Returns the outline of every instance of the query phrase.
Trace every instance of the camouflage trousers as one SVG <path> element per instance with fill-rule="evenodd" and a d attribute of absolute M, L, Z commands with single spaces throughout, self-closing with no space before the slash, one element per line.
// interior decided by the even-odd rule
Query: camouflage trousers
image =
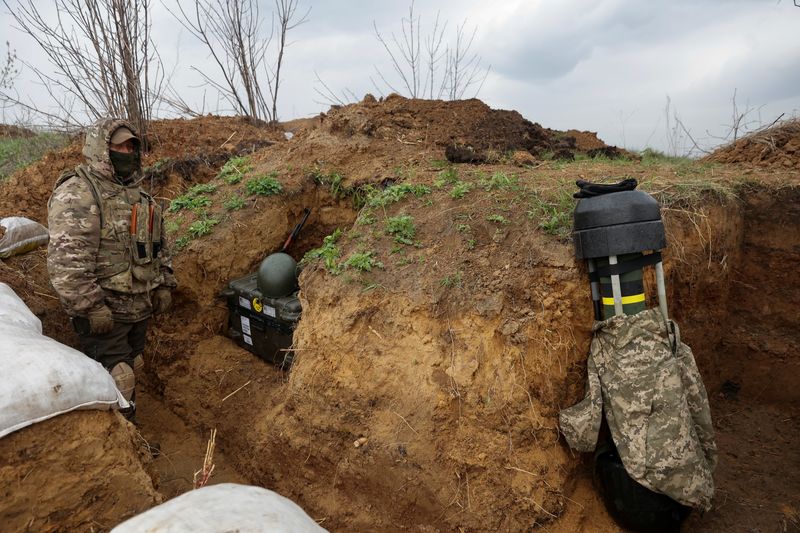
<path fill-rule="evenodd" d="M 616 316 L 594 325 L 594 334 L 587 363 L 588 384 L 584 400 L 560 413 L 560 428 L 571 448 L 584 452 L 595 451 L 603 414 L 626 471 L 635 480 L 649 489 L 666 495 L 682 504 L 706 510 L 710 508 L 714 487 L 712 476 L 717 458 L 713 427 L 706 392 L 690 348 L 681 342 L 679 330 L 674 322 L 666 323 L 657 309 L 650 309 L 631 316 Z"/>
<path fill-rule="evenodd" d="M 83 333 L 76 327 L 82 351 L 88 356 L 102 364 L 106 369 L 110 369 L 120 362 L 124 362 L 134 369 L 134 358 L 144 351 L 148 323 L 148 319 L 137 322 L 129 323 L 115 322 L 114 326 L 111 331 L 105 334 L 95 335 Z"/>

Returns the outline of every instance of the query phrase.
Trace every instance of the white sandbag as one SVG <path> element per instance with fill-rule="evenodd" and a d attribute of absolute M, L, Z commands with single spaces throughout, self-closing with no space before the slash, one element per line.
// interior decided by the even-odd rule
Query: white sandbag
<path fill-rule="evenodd" d="M 294 502 L 272 491 L 258 487 L 227 483 L 209 486 L 186 493 L 130 519 L 115 527 L 111 533 L 215 533 L 233 531 L 241 533 L 316 533 L 325 531 Z"/>
<path fill-rule="evenodd" d="M 0 325 L 16 325 L 35 333 L 42 334 L 42 329 L 41 321 L 30 310 L 27 306 L 8 285 L 4 283 L 0 283 Z"/>
<path fill-rule="evenodd" d="M 0 235 L 0 258 L 6 258 L 16 255 L 23 254 L 47 243 L 49 239 L 48 229 L 44 226 L 32 220 L 22 217 L 7 217 L 0 220 Z"/>
<path fill-rule="evenodd" d="M 41 334 L 41 324 L 14 292 L 5 283 L 0 283 L 0 367 L 2 374 L 0 381 L 0 438 L 15 431 L 30 425 L 76 409 L 103 409 L 128 407 L 127 401 L 122 397 L 109 373 L 99 364 L 80 352 Z"/>

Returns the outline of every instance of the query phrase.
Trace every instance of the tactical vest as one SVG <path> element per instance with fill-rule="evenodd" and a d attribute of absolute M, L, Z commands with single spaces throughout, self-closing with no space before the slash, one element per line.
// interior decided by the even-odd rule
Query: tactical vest
<path fill-rule="evenodd" d="M 129 187 L 97 177 L 84 167 L 80 166 L 58 178 L 54 188 L 74 177 L 80 177 L 88 184 L 100 212 L 100 241 L 96 257 L 95 275 L 99 286 L 104 289 L 126 294 L 140 294 L 148 292 L 163 282 L 159 254 L 161 243 L 162 210 L 152 197 L 136 186 Z"/>

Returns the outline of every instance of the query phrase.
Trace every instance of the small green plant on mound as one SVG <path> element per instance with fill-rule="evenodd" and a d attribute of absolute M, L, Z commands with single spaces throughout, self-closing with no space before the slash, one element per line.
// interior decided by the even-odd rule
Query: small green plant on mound
<path fill-rule="evenodd" d="M 386 233 L 393 236 L 396 243 L 408 245 L 412 245 L 416 230 L 412 216 L 408 215 L 398 215 L 400 216 L 391 217 L 386 220 Z"/>
<path fill-rule="evenodd" d="M 180 251 L 184 249 L 192 240 L 190 236 L 186 235 L 180 237 L 175 240 L 174 247 L 175 251 Z"/>
<path fill-rule="evenodd" d="M 375 259 L 375 252 L 371 251 L 363 252 L 355 252 L 342 264 L 346 268 L 352 268 L 359 271 L 371 272 L 373 268 L 384 268 L 383 263 Z"/>
<path fill-rule="evenodd" d="M 509 188 L 518 185 L 518 178 L 515 176 L 509 176 L 503 172 L 499 171 L 493 173 L 491 176 L 487 177 L 483 175 L 479 177 L 479 184 L 485 191 L 489 191 L 504 188 Z"/>
<path fill-rule="evenodd" d="M 462 280 L 463 274 L 460 270 L 454 273 L 454 274 L 446 276 L 440 280 L 440 286 L 449 288 L 454 287 L 460 287 L 462 284 Z"/>
<path fill-rule="evenodd" d="M 220 222 L 219 219 L 207 217 L 204 217 L 192 223 L 188 229 L 188 234 L 194 238 L 198 238 L 210 234 L 215 226 Z"/>
<path fill-rule="evenodd" d="M 431 189 L 425 185 L 419 184 L 415 185 L 402 183 L 389 186 L 382 190 L 374 188 L 370 188 L 366 189 L 366 205 L 369 207 L 384 207 L 402 200 L 407 194 L 412 194 L 418 198 L 430 193 Z"/>
<path fill-rule="evenodd" d="M 458 176 L 458 172 L 455 166 L 449 166 L 439 172 L 436 178 L 433 183 L 436 188 L 441 188 L 448 184 L 454 184 L 459 181 Z"/>
<path fill-rule="evenodd" d="M 326 174 L 317 168 L 313 171 L 312 175 L 314 180 L 318 185 L 329 186 L 331 194 L 335 199 L 346 196 L 352 193 L 352 191 L 342 186 L 344 178 L 341 174 L 335 171 Z"/>
<path fill-rule="evenodd" d="M 359 215 L 356 220 L 356 224 L 361 225 L 372 225 L 377 221 L 377 217 L 375 215 L 372 211 L 368 209 L 363 209 Z"/>
<path fill-rule="evenodd" d="M 169 212 L 176 212 L 185 209 L 196 211 L 211 205 L 211 200 L 205 195 L 216 192 L 217 185 L 206 183 L 204 184 L 197 184 L 188 189 L 184 194 L 177 197 L 170 203 Z"/>
<path fill-rule="evenodd" d="M 278 173 L 274 171 L 265 176 L 250 178 L 246 184 L 246 190 L 249 195 L 262 195 L 266 196 L 278 194 L 283 190 L 281 183 L 276 178 Z"/>
<path fill-rule="evenodd" d="M 342 271 L 336 262 L 342 253 L 337 243 L 342 234 L 342 230 L 338 228 L 330 235 L 326 236 L 323 240 L 322 246 L 308 251 L 301 260 L 301 265 L 305 265 L 316 259 L 322 259 L 325 267 L 331 273 L 337 274 Z"/>
<path fill-rule="evenodd" d="M 245 200 L 241 196 L 237 195 L 233 195 L 224 202 L 223 206 L 226 210 L 231 211 L 242 209 L 245 205 Z"/>
<path fill-rule="evenodd" d="M 461 199 L 472 189 L 472 185 L 470 183 L 462 181 L 457 181 L 453 186 L 449 194 L 454 199 Z"/>
<path fill-rule="evenodd" d="M 459 233 L 466 233 L 470 232 L 472 228 L 469 224 L 464 223 L 461 223 L 457 224 L 456 229 Z"/>
<path fill-rule="evenodd" d="M 227 161 L 220 171 L 218 177 L 226 183 L 231 185 L 239 183 L 246 173 L 250 172 L 253 168 L 248 157 L 244 156 L 242 157 L 234 157 Z"/>
<path fill-rule="evenodd" d="M 184 220 L 182 216 L 178 216 L 166 221 L 164 225 L 164 228 L 167 233 L 170 234 L 177 232 L 181 225 L 183 224 Z"/>
<path fill-rule="evenodd" d="M 191 196 L 186 194 L 177 197 L 171 201 L 169 209 L 170 212 L 176 212 L 184 209 L 196 211 L 211 205 L 211 201 L 206 195 Z"/>
<path fill-rule="evenodd" d="M 531 207 L 527 213 L 529 218 L 538 221 L 538 225 L 545 233 L 562 237 L 567 237 L 570 233 L 572 225 L 572 218 L 575 202 L 568 190 L 559 190 L 555 199 L 547 199 L 543 197 L 538 193 L 533 193 L 531 201 Z"/>
<path fill-rule="evenodd" d="M 507 225 L 511 223 L 507 218 L 502 215 L 498 214 L 491 214 L 487 216 L 486 215 L 486 220 L 490 222 L 493 222 L 505 225 Z"/>

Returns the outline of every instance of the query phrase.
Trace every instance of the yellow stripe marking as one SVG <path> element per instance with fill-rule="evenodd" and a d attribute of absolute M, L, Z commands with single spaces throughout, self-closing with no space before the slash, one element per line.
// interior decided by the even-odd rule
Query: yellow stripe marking
<path fill-rule="evenodd" d="M 635 295 L 623 296 L 621 300 L 622 304 L 625 305 L 643 302 L 645 301 L 645 293 L 641 293 Z M 603 297 L 602 300 L 604 306 L 614 306 L 614 299 L 612 298 Z"/>

